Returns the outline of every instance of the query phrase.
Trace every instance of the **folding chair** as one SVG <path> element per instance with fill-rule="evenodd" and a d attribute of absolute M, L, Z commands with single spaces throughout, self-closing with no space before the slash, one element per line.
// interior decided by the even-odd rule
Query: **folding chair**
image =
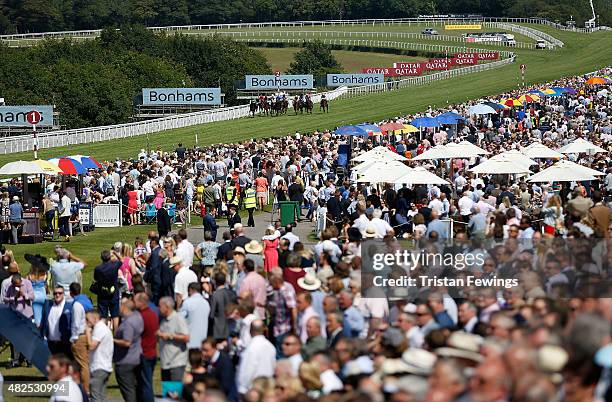
<path fill-rule="evenodd" d="M 147 203 L 143 212 L 144 213 L 145 223 L 148 224 L 152 224 L 156 222 L 157 210 L 154 203 Z"/>
<path fill-rule="evenodd" d="M 176 204 L 167 204 L 168 214 L 170 218 L 172 223 L 175 223 L 176 219 L 176 215 L 177 213 L 176 208 L 177 208 Z"/>

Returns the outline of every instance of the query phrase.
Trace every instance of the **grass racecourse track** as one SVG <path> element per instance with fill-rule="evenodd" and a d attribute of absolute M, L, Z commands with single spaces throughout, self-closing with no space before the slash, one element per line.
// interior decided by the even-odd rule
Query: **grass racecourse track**
<path fill-rule="evenodd" d="M 426 58 L 411 57 L 403 55 L 399 56 L 394 54 L 369 52 L 364 54 L 363 52 L 338 50 L 332 50 L 332 53 L 347 72 L 360 72 L 362 68 L 370 67 L 389 66 L 398 61 L 407 62 L 413 62 L 426 61 Z M 273 71 L 277 71 L 286 72 L 295 55 L 301 49 L 297 47 L 289 47 L 279 48 L 265 47 L 256 49 L 263 52 Z"/>

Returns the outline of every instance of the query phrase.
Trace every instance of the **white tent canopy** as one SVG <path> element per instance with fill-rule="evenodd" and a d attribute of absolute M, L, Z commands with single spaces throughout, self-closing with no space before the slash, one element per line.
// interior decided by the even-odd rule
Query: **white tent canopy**
<path fill-rule="evenodd" d="M 397 178 L 393 183 L 398 184 L 429 184 L 436 185 L 449 184 L 449 182 L 432 173 L 423 167 L 415 167 L 411 172 L 407 174 Z"/>
<path fill-rule="evenodd" d="M 400 161 L 403 160 L 407 160 L 407 158 L 392 151 L 384 146 L 378 146 L 373 149 L 357 156 L 352 160 L 358 162 L 363 162 L 374 159 L 381 160 L 396 160 Z"/>
<path fill-rule="evenodd" d="M 528 179 L 529 182 L 543 182 L 543 183 L 556 181 L 561 182 L 566 182 L 590 180 L 595 180 L 599 176 L 604 175 L 604 173 L 583 166 L 567 160 L 561 160 L 550 167 L 535 174 Z"/>
<path fill-rule="evenodd" d="M 493 160 L 504 159 L 510 160 L 518 164 L 519 164 L 528 169 L 530 166 L 538 164 L 520 152 L 516 150 L 510 150 L 494 156 L 489 159 Z"/>
<path fill-rule="evenodd" d="M 357 182 L 378 183 L 392 183 L 399 177 L 413 172 L 411 168 L 398 161 L 379 161 L 369 166 L 366 170 L 359 173 L 362 176 L 358 178 Z"/>
<path fill-rule="evenodd" d="M 20 175 L 24 174 L 28 175 L 37 174 L 46 174 L 49 172 L 47 170 L 35 163 L 30 161 L 18 161 L 12 162 L 6 164 L 0 168 L 0 175 Z"/>
<path fill-rule="evenodd" d="M 450 147 L 443 145 L 437 145 L 427 150 L 421 154 L 411 159 L 415 161 L 424 160 L 449 159 L 460 158 L 464 158 L 469 156 L 465 156 L 466 151 L 463 149 L 459 149 L 455 147 Z"/>
<path fill-rule="evenodd" d="M 529 167 L 506 156 L 498 155 L 478 165 L 470 170 L 472 172 L 478 174 L 521 174 L 529 172 Z"/>
<path fill-rule="evenodd" d="M 571 143 L 564 146 L 560 149 L 559 148 L 559 152 L 564 154 L 579 153 L 586 153 L 592 155 L 601 152 L 608 152 L 608 151 L 592 143 L 581 138 L 577 138 L 576 140 Z"/>
<path fill-rule="evenodd" d="M 521 150 L 521 153 L 529 158 L 533 159 L 537 158 L 544 159 L 560 159 L 565 156 L 559 152 L 552 149 L 546 146 L 539 142 L 535 142 Z"/>
<path fill-rule="evenodd" d="M 466 140 L 462 141 L 456 144 L 459 145 L 471 150 L 479 155 L 488 155 L 491 153 L 484 149 Z"/>
<path fill-rule="evenodd" d="M 449 150 L 459 158 L 469 158 L 476 157 L 482 155 L 486 155 L 488 152 L 466 141 L 459 143 L 450 143 L 445 145 Z"/>

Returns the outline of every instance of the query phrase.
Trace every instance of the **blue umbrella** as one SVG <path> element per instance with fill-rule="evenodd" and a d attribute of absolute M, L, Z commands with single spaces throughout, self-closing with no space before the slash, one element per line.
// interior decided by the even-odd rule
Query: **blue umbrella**
<path fill-rule="evenodd" d="M 564 87 L 552 87 L 552 89 L 558 93 L 565 93 L 569 91 Z"/>
<path fill-rule="evenodd" d="M 485 102 L 482 104 L 489 106 L 495 110 L 497 111 L 507 109 L 507 107 L 506 106 L 499 103 L 491 102 Z"/>
<path fill-rule="evenodd" d="M 464 120 L 464 118 L 460 115 L 456 113 L 450 112 L 446 112 L 444 113 L 439 115 L 434 119 L 441 125 L 455 125 L 459 123 L 457 122 Z"/>
<path fill-rule="evenodd" d="M 30 319 L 18 312 L 5 305 L 0 305 L 0 322 L 3 322 L 0 326 L 0 334 L 11 342 L 15 350 L 23 354 L 27 360 L 33 364 L 40 372 L 46 375 L 46 366 L 50 353 L 46 344 L 39 331 Z"/>
<path fill-rule="evenodd" d="M 339 135 L 360 136 L 368 136 L 368 135 L 367 131 L 363 128 L 358 126 L 359 125 L 349 125 L 347 126 L 343 126 L 339 127 L 335 130 L 335 134 Z"/>
<path fill-rule="evenodd" d="M 356 126 L 365 131 L 367 135 L 378 134 L 382 134 L 381 128 L 377 126 L 372 124 L 360 124 Z"/>
<path fill-rule="evenodd" d="M 423 118 L 418 118 L 413 120 L 411 123 L 414 126 L 418 128 L 429 128 L 440 127 L 441 124 L 435 118 L 425 117 L 421 117 Z"/>
<path fill-rule="evenodd" d="M 565 92 L 573 95 L 577 94 L 577 91 L 574 89 L 570 87 L 565 87 Z"/>

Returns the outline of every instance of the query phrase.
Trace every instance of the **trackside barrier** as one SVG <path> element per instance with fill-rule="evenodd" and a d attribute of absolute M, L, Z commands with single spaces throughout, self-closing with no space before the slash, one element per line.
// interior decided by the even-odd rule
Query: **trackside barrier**
<path fill-rule="evenodd" d="M 496 28 L 509 30 L 520 34 L 524 36 L 529 37 L 536 40 L 542 40 L 546 41 L 549 48 L 561 47 L 565 46 L 563 42 L 555 38 L 550 35 L 538 30 L 531 28 L 513 24 L 507 23 L 492 22 L 490 23 L 485 23 L 484 25 L 492 28 Z"/>
<path fill-rule="evenodd" d="M 221 121 L 232 120 L 247 117 L 249 113 L 249 104 L 232 107 L 202 111 L 137 122 L 98 127 L 52 131 L 38 134 L 37 143 L 39 149 L 59 147 L 118 139 L 162 132 L 168 130 Z M 514 62 L 514 52 L 500 51 L 500 56 L 504 59 L 493 62 L 463 67 L 419 77 L 413 77 L 386 83 L 347 88 L 342 87 L 329 91 L 313 95 L 312 99 L 314 103 L 318 103 L 323 95 L 329 100 L 359 96 L 366 94 L 384 92 L 412 86 L 424 85 L 437 81 L 500 67 Z M 345 45 L 400 48 L 436 52 L 486 52 L 491 50 L 464 47 L 460 46 L 447 46 L 432 44 L 411 43 L 396 41 L 346 40 L 326 39 L 325 43 L 340 45 Z M 0 138 L 0 149 L 4 154 L 31 151 L 34 145 L 34 140 L 31 135 L 23 135 Z M 276 38 L 275 42 L 298 41 L 303 40 L 288 38 Z M 247 41 L 253 41 L 250 37 Z"/>
<path fill-rule="evenodd" d="M 191 25 L 152 27 L 147 28 L 155 32 L 183 32 L 209 30 L 253 29 L 287 27 L 345 26 L 388 26 L 420 24 L 430 24 L 434 26 L 440 26 L 446 23 L 466 24 L 475 23 L 512 23 L 546 25 L 561 30 L 589 33 L 600 30 L 611 30 L 611 28 L 603 26 L 592 28 L 571 28 L 539 18 L 478 17 L 463 18 L 447 17 L 420 17 L 418 18 L 378 19 L 334 20 L 302 21 L 272 22 L 222 24 Z M 57 31 L 56 32 L 24 33 L 0 35 L 0 40 L 9 41 L 17 41 L 38 40 L 48 38 L 91 38 L 100 36 L 101 30 Z"/>

